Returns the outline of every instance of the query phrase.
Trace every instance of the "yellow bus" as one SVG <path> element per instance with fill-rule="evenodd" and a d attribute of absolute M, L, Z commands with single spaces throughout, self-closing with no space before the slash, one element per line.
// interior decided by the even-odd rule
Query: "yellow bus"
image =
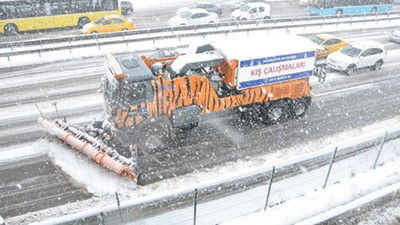
<path fill-rule="evenodd" d="M 118 0 L 0 0 L 0 34 L 3 33 L 7 35 L 17 34 L 21 31 L 25 31 L 46 29 L 66 27 L 80 27 L 92 21 L 95 21 L 101 17 L 112 14 L 121 15 L 121 10 Z"/>

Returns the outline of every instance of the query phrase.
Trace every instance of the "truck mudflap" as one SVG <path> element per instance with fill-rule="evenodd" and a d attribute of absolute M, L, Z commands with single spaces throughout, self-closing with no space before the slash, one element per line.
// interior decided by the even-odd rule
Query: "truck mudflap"
<path fill-rule="evenodd" d="M 116 173 L 120 175 L 125 175 L 135 180 L 137 176 L 133 167 L 134 162 L 118 154 L 114 149 L 110 149 L 106 146 L 100 147 L 100 141 L 80 131 L 75 128 L 70 127 L 65 123 L 61 121 L 57 121 L 53 122 L 49 120 L 43 116 L 38 118 L 37 122 L 45 129 L 48 134 L 54 135 L 69 145 L 73 148 L 81 152 L 99 164 Z"/>

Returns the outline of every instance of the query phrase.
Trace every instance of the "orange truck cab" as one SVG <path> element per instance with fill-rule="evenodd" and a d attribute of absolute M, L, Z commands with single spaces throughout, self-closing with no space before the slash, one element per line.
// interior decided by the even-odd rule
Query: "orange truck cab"
<path fill-rule="evenodd" d="M 240 112 L 241 119 L 259 119 L 266 123 L 271 124 L 283 121 L 290 118 L 303 116 L 311 103 L 309 78 L 313 73 L 315 58 L 316 45 L 304 37 L 285 35 L 264 37 L 254 40 L 206 44 L 192 48 L 187 54 L 175 57 L 163 59 L 148 59 L 144 56 L 133 55 L 114 56 L 110 54 L 106 55 L 105 74 L 102 80 L 102 86 L 105 102 L 105 119 L 102 125 L 106 133 L 110 134 L 112 140 L 128 148 L 135 144 L 148 149 L 155 149 L 162 146 L 175 129 L 195 128 L 200 121 L 200 114 L 233 108 Z"/>

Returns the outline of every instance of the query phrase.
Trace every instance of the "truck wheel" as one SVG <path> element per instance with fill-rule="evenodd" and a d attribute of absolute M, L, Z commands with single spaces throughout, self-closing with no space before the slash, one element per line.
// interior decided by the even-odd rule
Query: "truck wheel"
<path fill-rule="evenodd" d="M 300 100 L 297 100 L 293 103 L 291 109 L 292 107 L 292 113 L 293 118 L 299 118 L 304 116 L 309 106 L 309 102 L 308 104 L 307 101 L 303 99 L 298 99 Z"/>
<path fill-rule="evenodd" d="M 258 113 L 253 110 L 249 110 L 245 112 L 240 112 L 240 122 L 249 125 L 254 125 L 256 121 L 260 121 L 261 118 L 260 117 Z M 267 114 L 266 110 L 263 112 L 265 116 Z M 264 122 L 264 119 L 263 120 Z"/>
<path fill-rule="evenodd" d="M 286 120 L 288 116 L 288 110 L 287 105 L 286 103 L 282 101 L 278 101 L 273 103 L 266 108 L 266 112 L 263 117 L 264 119 L 263 118 L 264 123 L 269 124 L 274 124 L 278 122 L 282 122 Z"/>
<path fill-rule="evenodd" d="M 143 127 L 141 130 L 142 137 L 140 141 L 140 145 L 146 149 L 150 150 L 154 150 L 164 146 L 167 136 L 168 136 L 164 129 L 159 125 L 155 124 L 154 124 Z"/>

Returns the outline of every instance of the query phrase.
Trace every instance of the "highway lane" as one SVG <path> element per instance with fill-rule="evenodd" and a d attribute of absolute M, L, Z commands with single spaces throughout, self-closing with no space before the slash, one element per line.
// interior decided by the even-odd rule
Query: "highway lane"
<path fill-rule="evenodd" d="M 41 156 L 3 163 L 0 163 L 0 214 L 4 218 L 13 217 L 24 214 L 69 203 L 87 199 L 92 196 L 82 188 L 75 185 L 60 171 L 55 167 L 47 156 L 41 154 Z"/>
<path fill-rule="evenodd" d="M 185 7 L 187 5 L 182 3 L 169 5 L 161 4 L 159 5 L 155 4 L 148 8 L 142 8 L 135 10 L 133 14 L 129 17 L 133 19 L 136 29 L 144 29 L 164 27 L 168 27 L 168 19 L 176 15 L 177 8 Z M 75 35 L 81 35 L 82 33 L 78 28 L 68 28 L 66 29 L 57 29 L 36 31 L 26 32 L 16 36 L 8 36 L 0 35 L 0 42 L 10 42 L 36 39 L 43 38 L 54 38 Z M 272 18 L 298 17 L 307 16 L 306 7 L 300 5 L 298 0 L 283 0 L 279 1 L 270 1 Z M 207 2 L 219 3 L 223 9 L 223 13 L 220 18 L 220 21 L 230 21 L 230 16 L 233 11 L 230 5 L 230 1 L 211 0 Z M 400 10 L 400 5 L 395 5 L 393 10 Z"/>
<path fill-rule="evenodd" d="M 400 92 L 398 88 L 400 77 L 396 75 L 384 80 L 372 82 L 367 86 L 363 85 L 359 89 L 355 89 L 341 93 L 314 97 L 313 104 L 305 118 L 290 121 L 272 126 L 265 126 L 260 122 L 250 125 L 240 123 L 238 115 L 229 110 L 214 114 L 203 116 L 199 127 L 181 134 L 171 146 L 154 153 L 143 154 L 137 164 L 141 174 L 139 181 L 143 184 L 154 182 L 162 178 L 172 177 L 195 171 L 199 169 L 213 167 L 231 161 L 242 159 L 247 156 L 254 156 L 276 151 L 280 149 L 294 146 L 301 143 L 308 142 L 358 127 L 359 127 L 400 115 Z M 346 82 L 352 82 L 357 80 L 350 78 Z"/>
<path fill-rule="evenodd" d="M 135 10 L 133 14 L 129 18 L 133 19 L 136 29 L 146 29 L 153 28 L 168 27 L 168 20 L 176 14 L 177 9 L 187 6 L 184 4 L 177 4 L 167 5 L 163 4 L 161 5 L 157 5 L 144 9 Z M 74 35 L 83 35 L 80 29 L 76 28 L 61 28 L 59 29 L 55 29 L 35 31 L 25 32 L 15 36 L 10 36 L 0 35 L 0 42 L 10 42 L 31 40 L 45 38 L 53 38 L 64 37 Z M 298 0 L 283 0 L 279 1 L 270 1 L 272 18 L 300 17 L 307 16 L 306 7 L 300 5 Z M 211 0 L 209 2 L 220 4 L 223 9 L 223 13 L 220 18 L 220 21 L 230 21 L 230 15 L 233 11 L 229 1 Z M 393 8 L 394 12 L 400 10 L 400 5 L 395 5 Z"/>
<path fill-rule="evenodd" d="M 0 118 L 0 146 L 5 146 L 34 140 L 40 137 L 43 133 L 36 123 L 36 119 L 39 115 L 31 99 L 31 95 L 40 106 L 45 105 L 50 105 L 55 101 L 60 101 L 59 106 L 63 104 L 61 100 L 72 98 L 79 99 L 79 96 L 93 95 L 97 92 L 102 74 L 104 61 L 103 57 L 95 57 L 78 60 L 67 61 L 38 65 L 31 67 L 21 67 L 5 69 L 0 69 L 1 76 L 0 79 L 0 107 L 7 111 L 21 106 L 21 110 L 27 110 L 24 106 L 31 105 L 30 109 L 37 113 L 31 116 L 25 117 L 18 117 L 12 120 L 5 121 Z M 349 41 L 370 39 L 378 41 L 385 44 L 387 51 L 395 50 L 400 48 L 399 45 L 389 42 L 386 35 L 387 29 L 377 29 L 375 30 L 358 30 L 351 33 L 347 32 L 336 32 L 336 35 L 340 36 Z M 85 115 L 90 119 L 99 115 L 101 111 L 101 104 L 96 107 L 92 106 L 88 109 L 78 108 L 74 110 L 64 111 L 60 112 L 66 116 L 70 122 L 86 123 Z M 56 117 L 55 109 L 46 115 L 51 118 Z M 347 83 L 345 75 L 342 77 L 343 85 L 347 86 L 353 83 Z M 322 91 L 329 91 L 329 85 L 325 85 Z M 21 132 L 25 134 L 23 141 L 20 137 Z M 78 119 L 73 119 L 76 117 L 81 117 Z"/>
<path fill-rule="evenodd" d="M 180 134 L 181 140 L 177 140 L 162 152 L 151 152 L 141 157 L 139 164 L 142 183 L 149 183 L 161 178 L 171 177 L 206 167 L 210 167 L 241 158 L 247 155 L 256 155 L 268 152 L 277 151 L 282 148 L 292 146 L 353 128 L 389 118 L 399 114 L 399 93 L 396 84 L 400 81 L 398 72 L 400 65 L 392 62 L 391 64 L 385 64 L 380 72 L 364 70 L 352 77 L 348 77 L 331 72 L 328 76 L 333 76 L 337 78 L 328 81 L 323 85 L 314 83 L 313 88 L 318 94 L 327 93 L 326 95 L 316 98 L 306 118 L 291 121 L 273 126 L 266 126 L 258 122 L 252 125 L 239 123 L 237 115 L 231 110 L 202 116 L 200 126 L 192 131 Z M 66 71 L 63 76 L 58 76 L 61 80 L 69 76 L 68 69 L 73 68 L 81 68 L 77 70 L 72 70 L 71 75 L 89 69 L 93 77 L 99 76 L 93 68 L 102 64 L 102 58 L 92 58 L 76 61 L 62 62 L 35 66 L 35 69 L 23 68 L 17 71 L 9 71 L 5 73 L 8 78 L 2 81 L 6 82 L 13 77 L 13 73 L 18 77 L 36 80 L 44 73 L 50 73 Z M 5 141 L 4 146 L 36 139 L 43 134 L 35 121 L 37 116 L 18 120 L 21 126 L 14 126 L 14 121 L 7 123 L 7 127 L 0 126 L 0 140 Z M 101 106 L 85 110 L 77 109 L 69 111 L 68 121 L 72 123 L 82 123 L 101 113 Z M 26 95 L 27 89 L 31 92 L 41 91 L 40 85 L 34 85 L 34 81 L 31 90 L 28 86 L 14 89 L 14 95 Z M 51 93 L 57 86 L 47 85 L 43 90 L 50 98 L 41 100 L 39 102 L 57 99 Z M 36 208 L 26 208 L 14 209 L 22 214 L 36 210 Z M 43 196 L 43 192 L 28 191 L 30 195 L 37 197 Z M 80 84 L 79 79 L 68 80 L 70 85 Z M 64 96 L 68 98 L 75 93 L 73 88 Z M 392 49 L 398 49 L 397 45 L 386 43 Z M 343 89 L 343 93 L 333 93 Z M 385 39 L 380 36 L 376 39 Z M 19 171 L 24 169 L 14 168 Z M 7 198 L 13 198 L 10 194 Z M 14 164 L 19 165 L 20 161 Z M 56 115 L 51 113 L 51 117 Z M 10 150 L 14 146 L 9 146 Z"/>
<path fill-rule="evenodd" d="M 400 80 L 400 76 L 391 74 L 393 70 L 386 70 L 379 74 L 382 78 L 365 83 L 361 83 L 351 89 L 347 88 L 341 92 L 331 91 L 324 95 L 315 97 L 313 105 L 305 118 L 289 121 L 285 123 L 272 126 L 266 126 L 258 122 L 252 125 L 240 123 L 237 115 L 230 110 L 202 117 L 202 122 L 198 128 L 181 135 L 183 139 L 160 152 L 153 152 L 146 156 L 141 156 L 139 165 L 142 181 L 147 182 L 155 181 L 161 177 L 165 178 L 178 175 L 185 172 L 191 172 L 201 168 L 210 167 L 250 156 L 278 151 L 282 148 L 313 141 L 319 138 L 342 132 L 346 130 L 369 124 L 399 115 L 400 111 L 399 101 L 400 95 L 397 84 Z M 20 213 L 34 211 L 37 209 L 27 208 L 14 209 Z M 357 83 L 357 76 L 348 78 L 347 82 Z M 30 192 L 30 196 L 41 196 L 44 192 Z M 372 76 L 373 72 L 367 71 L 359 76 Z M 331 86 L 342 86 L 339 81 L 336 85 L 332 81 Z M 12 168 L 18 171 L 25 171 L 20 168 Z M 4 201 L 10 201 L 10 195 Z M 144 169 L 143 164 L 147 164 Z M 19 206 L 16 201 L 15 206 Z"/>

